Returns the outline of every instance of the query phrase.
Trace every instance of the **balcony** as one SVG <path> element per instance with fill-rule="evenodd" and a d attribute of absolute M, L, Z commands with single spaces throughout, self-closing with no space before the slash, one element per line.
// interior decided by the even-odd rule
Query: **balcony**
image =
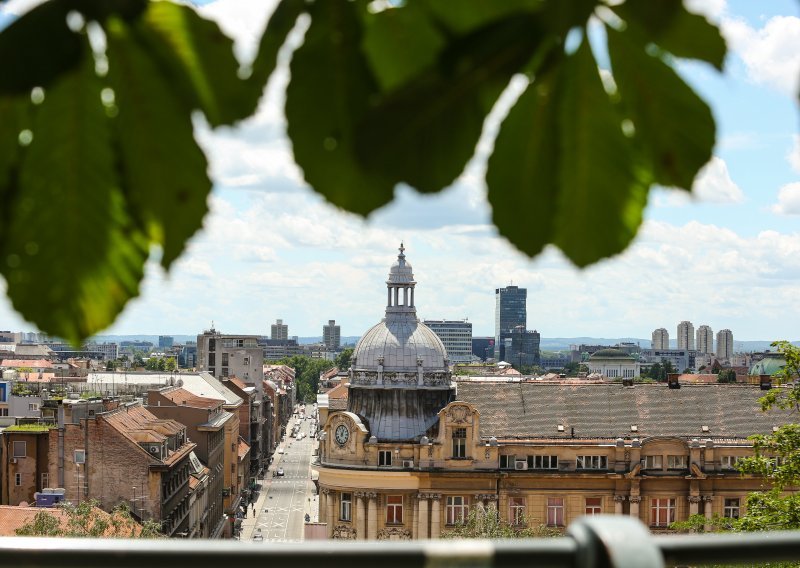
<path fill-rule="evenodd" d="M 217 568 L 220 564 L 275 565 L 290 563 L 296 565 L 365 568 L 378 562 L 386 568 L 422 568 L 426 566 L 475 566 L 520 567 L 541 566 L 590 568 L 609 567 L 659 568 L 665 566 L 712 564 L 759 564 L 769 562 L 794 561 L 800 559 L 800 532 L 774 532 L 741 534 L 652 536 L 638 520 L 619 516 L 583 517 L 570 526 L 566 536 L 552 539 L 451 541 L 447 540 L 399 542 L 393 541 L 308 541 L 301 544 L 272 544 L 266 547 L 233 541 L 185 540 L 55 539 L 16 537 L 0 539 L 0 554 L 8 566 L 80 566 L 84 568 L 105 568 L 112 557 L 116 566 L 144 566 L 172 568 L 176 559 L 195 568 Z"/>

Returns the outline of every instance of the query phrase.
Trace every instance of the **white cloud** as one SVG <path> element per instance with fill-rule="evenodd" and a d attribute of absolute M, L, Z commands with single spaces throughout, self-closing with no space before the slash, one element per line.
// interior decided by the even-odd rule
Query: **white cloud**
<path fill-rule="evenodd" d="M 722 31 L 730 47 L 744 62 L 750 81 L 768 86 L 796 98 L 798 90 L 800 71 L 800 18 L 792 16 L 774 16 L 768 20 L 762 28 L 755 29 L 742 19 L 732 18 L 723 18 Z"/>
<path fill-rule="evenodd" d="M 800 173 L 800 135 L 795 134 L 793 137 L 793 144 L 788 154 L 787 155 L 787 159 L 792 169 L 799 173 Z"/>
<path fill-rule="evenodd" d="M 709 162 L 702 168 L 695 179 L 692 189 L 692 193 L 688 193 L 684 190 L 672 188 L 656 188 L 651 198 L 654 205 L 658 207 L 681 207 L 689 205 L 693 202 L 698 202 L 722 204 L 733 204 L 743 202 L 745 197 L 743 191 L 731 178 L 725 161 L 714 155 Z"/>
<path fill-rule="evenodd" d="M 744 195 L 741 189 L 731 178 L 725 161 L 714 155 L 709 162 L 701 169 L 693 185 L 693 192 L 699 201 L 711 203 L 741 203 L 744 199 Z"/>
<path fill-rule="evenodd" d="M 714 22 L 718 22 L 727 11 L 727 4 L 726 0 L 686 0 L 685 4 L 688 10 L 694 13 L 703 15 L 711 21 Z"/>
<path fill-rule="evenodd" d="M 800 215 L 800 182 L 795 182 L 784 185 L 780 188 L 778 194 L 778 202 L 770 208 L 774 213 L 782 215 Z"/>

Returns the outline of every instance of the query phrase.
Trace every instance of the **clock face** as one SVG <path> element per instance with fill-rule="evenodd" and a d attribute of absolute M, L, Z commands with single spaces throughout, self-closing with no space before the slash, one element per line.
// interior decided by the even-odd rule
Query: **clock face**
<path fill-rule="evenodd" d="M 344 446 L 347 442 L 349 437 L 349 431 L 346 425 L 342 424 L 336 428 L 335 435 L 335 440 L 340 446 Z"/>

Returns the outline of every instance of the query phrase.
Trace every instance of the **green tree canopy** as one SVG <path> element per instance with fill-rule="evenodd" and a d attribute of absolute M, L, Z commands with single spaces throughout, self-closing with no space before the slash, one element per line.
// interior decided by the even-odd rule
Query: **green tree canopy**
<path fill-rule="evenodd" d="M 699 60 L 721 70 L 727 47 L 717 28 L 676 1 L 516 0 L 503 2 L 428 0 L 398 3 L 339 0 L 282 0 L 269 20 L 252 65 L 235 60 L 231 39 L 187 5 L 143 0 L 50 0 L 19 18 L 0 33 L 0 202 L 0 270 L 13 306 L 40 329 L 76 343 L 111 324 L 130 298 L 138 295 L 145 262 L 154 244 L 162 248 L 161 263 L 168 270 L 202 223 L 211 186 L 205 157 L 193 136 L 191 115 L 201 112 L 212 127 L 231 125 L 253 114 L 290 30 L 302 14 L 310 20 L 303 44 L 292 54 L 285 110 L 295 160 L 309 184 L 334 205 L 364 215 L 391 201 L 396 186 L 403 182 L 427 194 L 450 186 L 473 156 L 487 115 L 514 76 L 524 79 L 523 91 L 500 127 L 485 176 L 497 231 L 530 257 L 554 243 L 579 267 L 624 251 L 638 231 L 650 187 L 657 185 L 689 189 L 700 168 L 710 159 L 716 127 L 709 106 L 674 72 L 674 57 Z M 590 46 L 588 27 L 593 16 L 604 28 L 605 45 Z M 594 46 L 610 61 L 610 71 L 601 79 Z M 102 29 L 106 42 L 89 43 L 90 26 Z M 59 273 L 64 278 L 41 278 L 43 273 Z M 528 218 L 532 209 L 540 212 L 535 223 Z"/>

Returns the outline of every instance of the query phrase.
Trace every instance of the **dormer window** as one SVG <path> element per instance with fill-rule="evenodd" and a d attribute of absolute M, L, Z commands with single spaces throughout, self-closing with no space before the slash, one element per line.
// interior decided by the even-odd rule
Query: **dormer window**
<path fill-rule="evenodd" d="M 452 458 L 466 458 L 466 428 L 454 428 L 452 432 L 452 447 L 453 449 Z"/>

